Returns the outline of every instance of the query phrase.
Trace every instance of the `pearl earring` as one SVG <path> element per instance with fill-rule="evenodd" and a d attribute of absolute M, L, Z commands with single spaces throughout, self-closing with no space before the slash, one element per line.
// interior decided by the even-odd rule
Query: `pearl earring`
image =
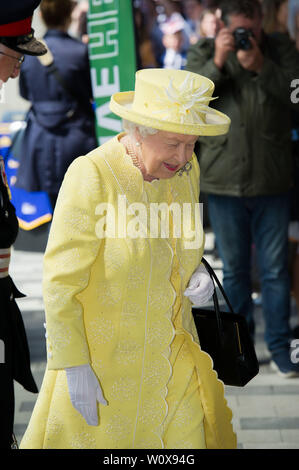
<path fill-rule="evenodd" d="M 139 147 L 140 147 L 141 143 L 140 145 L 140 142 L 136 142 L 136 146 Z"/>

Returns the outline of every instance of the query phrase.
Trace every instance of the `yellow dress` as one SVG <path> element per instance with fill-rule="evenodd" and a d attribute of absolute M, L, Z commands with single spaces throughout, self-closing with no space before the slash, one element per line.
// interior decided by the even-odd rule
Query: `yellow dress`
<path fill-rule="evenodd" d="M 217 379 L 210 356 L 201 351 L 192 315 L 190 300 L 183 295 L 192 274 L 200 262 L 204 245 L 202 227 L 196 229 L 195 209 L 199 195 L 199 168 L 194 154 L 192 172 L 183 176 L 175 175 L 172 179 L 144 182 L 140 171 L 134 166 L 118 136 L 86 156 L 77 158 L 68 169 L 59 194 L 44 260 L 43 290 L 46 315 L 48 363 L 40 393 L 20 448 L 160 449 L 236 448 L 236 437 L 231 424 L 232 414 L 225 400 L 223 383 Z M 89 426 L 71 404 L 64 368 L 90 363 L 100 381 L 108 406 L 99 405 L 99 426 Z M 151 220 L 150 209 L 157 210 L 159 230 L 164 222 L 158 209 L 162 203 L 186 203 L 193 209 L 185 214 L 181 236 L 145 237 Z M 107 215 L 115 210 L 116 225 Z"/>

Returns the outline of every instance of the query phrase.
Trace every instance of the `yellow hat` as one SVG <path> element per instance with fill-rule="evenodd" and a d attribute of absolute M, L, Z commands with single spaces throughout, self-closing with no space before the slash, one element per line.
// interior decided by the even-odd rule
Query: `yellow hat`
<path fill-rule="evenodd" d="M 209 102 L 213 99 L 214 83 L 204 76 L 183 70 L 165 69 L 145 69 L 136 72 L 135 81 L 135 91 L 121 92 L 115 94 L 111 97 L 110 106 L 111 111 L 122 118 L 133 122 L 137 124 L 165 131 L 189 135 L 208 136 L 215 136 L 227 133 L 231 122 L 228 116 L 208 106 Z"/>

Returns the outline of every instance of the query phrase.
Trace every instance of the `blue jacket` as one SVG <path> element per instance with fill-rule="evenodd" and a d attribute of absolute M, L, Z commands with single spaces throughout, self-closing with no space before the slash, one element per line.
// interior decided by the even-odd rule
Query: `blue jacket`
<path fill-rule="evenodd" d="M 79 156 L 87 153 L 97 146 L 95 131 L 95 118 L 91 103 L 92 95 L 88 54 L 87 46 L 66 33 L 55 30 L 49 30 L 44 38 L 52 53 L 58 70 L 71 93 L 68 92 L 36 57 L 26 56 L 20 75 L 20 96 L 32 102 L 32 107 L 29 112 L 27 126 L 22 143 L 22 153 L 19 157 L 20 165 L 18 172 L 16 185 L 30 191 L 45 191 L 49 194 L 57 195 L 65 173 L 71 162 Z"/>

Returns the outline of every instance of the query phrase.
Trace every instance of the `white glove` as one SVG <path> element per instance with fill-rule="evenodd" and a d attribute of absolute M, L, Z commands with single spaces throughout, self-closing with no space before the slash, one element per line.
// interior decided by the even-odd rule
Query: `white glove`
<path fill-rule="evenodd" d="M 184 295 L 189 298 L 192 303 L 198 306 L 207 303 L 212 296 L 214 292 L 214 285 L 212 280 L 206 269 L 202 263 L 192 275 L 187 289 L 185 290 Z"/>
<path fill-rule="evenodd" d="M 99 382 L 97 378 L 89 364 L 83 365 L 64 369 L 66 370 L 69 392 L 71 401 L 74 407 L 83 417 L 86 421 L 88 425 L 97 426 L 98 424 L 97 401 L 104 405 L 108 405 L 105 399 Z"/>

